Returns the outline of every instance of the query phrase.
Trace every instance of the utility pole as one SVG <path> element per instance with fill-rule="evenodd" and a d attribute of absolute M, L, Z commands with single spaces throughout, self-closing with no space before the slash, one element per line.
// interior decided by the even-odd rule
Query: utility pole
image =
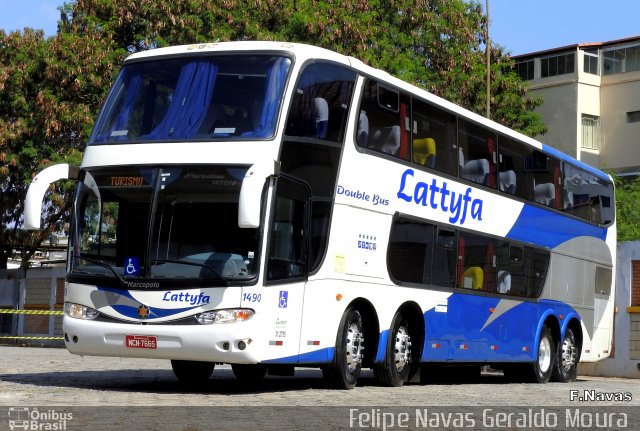
<path fill-rule="evenodd" d="M 491 80 L 490 82 L 491 60 L 491 47 L 489 31 L 490 22 L 489 5 L 489 0 L 485 0 L 486 6 L 486 18 L 487 22 L 486 25 L 486 117 L 489 119 L 491 115 L 490 110 L 490 101 L 491 93 L 490 88 Z"/>

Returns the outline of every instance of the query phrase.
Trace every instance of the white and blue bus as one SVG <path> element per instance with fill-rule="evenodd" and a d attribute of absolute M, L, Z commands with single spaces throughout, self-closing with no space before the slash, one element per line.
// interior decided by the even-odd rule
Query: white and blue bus
<path fill-rule="evenodd" d="M 81 166 L 55 165 L 41 172 L 32 182 L 27 199 L 25 225 L 39 227 L 43 197 L 50 183 L 63 178 L 77 180 L 69 243 L 63 328 L 66 347 L 73 354 L 170 359 L 177 378 L 191 383 L 208 379 L 217 363 L 230 364 L 238 379 L 257 379 L 269 374 L 293 374 L 295 367 L 320 367 L 331 387 L 353 388 L 363 368 L 371 368 L 380 384 L 396 386 L 428 376 L 437 366 L 495 367 L 514 379 L 537 382 L 574 380 L 578 361 L 596 361 L 611 354 L 616 230 L 613 185 L 610 176 L 540 143 L 351 58 L 313 46 L 273 42 L 228 42 L 156 49 L 128 56 L 95 124 Z"/>

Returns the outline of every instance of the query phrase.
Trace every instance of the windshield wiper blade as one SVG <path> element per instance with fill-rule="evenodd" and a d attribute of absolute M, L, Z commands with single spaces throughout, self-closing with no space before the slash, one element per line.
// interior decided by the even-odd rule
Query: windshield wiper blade
<path fill-rule="evenodd" d="M 113 266 L 100 260 L 82 256 L 73 256 L 73 258 L 82 259 L 107 269 L 111 271 L 121 283 L 125 283 L 125 279 L 121 277 L 113 267 Z"/>
<path fill-rule="evenodd" d="M 188 265 L 192 266 L 196 266 L 210 270 L 217 278 L 225 283 L 225 285 L 228 285 L 228 280 L 221 275 L 217 270 L 210 265 L 203 263 L 183 260 L 177 259 L 156 259 L 151 261 L 152 266 L 153 265 L 167 263 L 172 263 Z"/>

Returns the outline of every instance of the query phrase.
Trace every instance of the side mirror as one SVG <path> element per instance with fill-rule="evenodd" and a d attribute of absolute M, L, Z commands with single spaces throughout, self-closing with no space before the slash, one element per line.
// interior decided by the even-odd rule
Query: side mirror
<path fill-rule="evenodd" d="M 269 160 L 265 162 L 259 162 L 253 165 L 246 173 L 241 186 L 239 201 L 238 224 L 239 228 L 258 228 L 260 224 L 262 196 L 263 187 L 267 178 L 278 175 L 280 171 L 280 163 L 273 160 Z"/>
<path fill-rule="evenodd" d="M 25 202 L 25 218 L 24 225 L 25 229 L 32 230 L 40 229 L 41 225 L 41 218 L 43 199 L 47 190 L 52 183 L 61 179 L 77 179 L 79 171 L 77 167 L 71 166 L 67 164 L 58 164 L 46 168 L 38 174 L 36 176 L 29 187 Z"/>

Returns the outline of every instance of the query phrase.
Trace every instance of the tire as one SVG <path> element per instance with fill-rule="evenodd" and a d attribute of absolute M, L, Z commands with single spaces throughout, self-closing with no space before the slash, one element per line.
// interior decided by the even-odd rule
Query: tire
<path fill-rule="evenodd" d="M 575 381 L 577 377 L 577 365 L 579 361 L 581 352 L 574 335 L 571 329 L 567 328 L 563 341 L 559 344 L 551 379 L 554 381 L 566 383 Z"/>
<path fill-rule="evenodd" d="M 191 385 L 203 383 L 209 379 L 215 367 L 215 363 L 210 362 L 175 360 L 171 360 L 173 372 L 180 382 Z"/>
<path fill-rule="evenodd" d="M 257 364 L 233 364 L 231 365 L 234 376 L 239 380 L 244 382 L 248 382 L 260 380 L 264 378 L 267 372 L 267 368 L 265 365 Z"/>
<path fill-rule="evenodd" d="M 549 328 L 545 324 L 542 328 L 537 348 L 537 356 L 535 361 L 531 363 L 519 364 L 512 364 L 505 366 L 504 371 L 505 376 L 509 381 L 525 383 L 545 383 L 549 381 L 554 369 L 555 359 L 555 344 Z"/>
<path fill-rule="evenodd" d="M 389 334 L 385 350 L 385 356 L 383 362 L 374 366 L 374 374 L 378 382 L 386 386 L 397 387 L 402 386 L 408 379 L 411 369 L 412 364 L 415 360 L 411 346 L 411 332 L 408 322 L 399 311 L 394 317 Z"/>
<path fill-rule="evenodd" d="M 360 313 L 356 309 L 348 308 L 342 317 L 336 341 L 336 346 L 333 361 L 322 369 L 324 378 L 330 387 L 338 389 L 351 389 L 355 387 L 361 372 L 364 344 L 364 332 L 362 320 Z"/>

